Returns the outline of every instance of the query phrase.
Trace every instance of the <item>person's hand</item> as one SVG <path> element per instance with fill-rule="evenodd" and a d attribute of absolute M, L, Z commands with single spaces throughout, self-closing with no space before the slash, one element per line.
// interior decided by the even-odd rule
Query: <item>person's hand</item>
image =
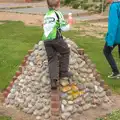
<path fill-rule="evenodd" d="M 112 46 L 108 46 L 112 48 L 114 47 Z"/>
<path fill-rule="evenodd" d="M 113 46 L 107 46 L 111 49 L 113 49 Z"/>

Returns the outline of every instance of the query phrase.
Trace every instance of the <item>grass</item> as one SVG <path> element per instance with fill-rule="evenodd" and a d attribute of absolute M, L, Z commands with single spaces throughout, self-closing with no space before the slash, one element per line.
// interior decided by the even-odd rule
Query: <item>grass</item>
<path fill-rule="evenodd" d="M 10 117 L 0 116 L 0 120 L 12 120 Z"/>
<path fill-rule="evenodd" d="M 99 118 L 95 120 L 119 120 L 120 118 L 120 110 L 116 111 L 115 111 L 109 114 L 105 117 L 103 118 Z"/>
<path fill-rule="evenodd" d="M 0 90 L 2 90 L 8 85 L 15 73 L 24 57 L 27 53 L 28 50 L 33 48 L 34 44 L 39 43 L 37 42 L 41 39 L 42 33 L 42 29 L 38 28 L 40 27 L 36 27 L 24 26 L 25 25 L 21 22 L 12 22 L 8 21 L 4 24 L 1 24 L 0 27 Z M 64 34 L 65 36 L 70 38 L 76 42 L 80 48 L 84 48 L 85 49 L 85 53 L 87 53 L 92 61 L 96 64 L 98 71 L 101 73 L 102 77 L 105 81 L 111 88 L 113 90 L 118 93 L 120 93 L 120 81 L 118 80 L 112 79 L 112 80 L 107 78 L 107 76 L 110 72 L 111 74 L 111 69 L 108 64 L 102 52 L 104 44 L 105 43 L 103 39 L 100 39 L 93 37 L 88 36 L 84 37 L 79 36 L 80 32 L 73 30 L 74 31 L 65 32 Z M 120 66 L 117 50 L 115 48 L 114 56 L 117 61 L 119 68 Z"/>
<path fill-rule="evenodd" d="M 41 37 L 41 31 L 39 27 L 25 27 L 23 23 L 21 22 L 12 22 L 8 21 L 4 24 L 1 24 L 0 27 L 0 91 L 4 89 L 8 85 L 15 73 L 24 57 L 27 53 L 28 50 L 33 48 L 34 44 L 38 43 Z"/>

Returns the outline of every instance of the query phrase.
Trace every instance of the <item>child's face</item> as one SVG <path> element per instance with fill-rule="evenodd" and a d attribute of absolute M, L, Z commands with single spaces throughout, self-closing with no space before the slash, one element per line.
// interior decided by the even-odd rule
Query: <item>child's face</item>
<path fill-rule="evenodd" d="M 109 2 L 110 4 L 114 1 L 112 0 L 106 0 L 108 4 Z"/>

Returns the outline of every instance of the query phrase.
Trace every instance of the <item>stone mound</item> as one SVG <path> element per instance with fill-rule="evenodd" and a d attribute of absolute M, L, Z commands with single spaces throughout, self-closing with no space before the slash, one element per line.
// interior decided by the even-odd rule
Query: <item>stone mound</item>
<path fill-rule="evenodd" d="M 20 67 L 20 71 L 16 72 L 16 77 L 14 77 L 14 81 L 11 82 L 9 87 L 7 89 L 7 93 L 5 92 L 6 99 L 5 100 L 5 105 L 8 106 L 12 106 L 23 111 L 24 112 L 33 116 L 38 120 L 72 120 L 72 116 L 76 113 L 80 114 L 85 111 L 89 109 L 95 108 L 99 105 L 109 102 L 109 100 L 104 82 L 101 78 L 99 73 L 97 71 L 95 66 L 84 52 L 81 48 L 80 50 L 77 45 L 69 39 L 65 38 L 70 48 L 70 61 L 69 68 L 72 73 L 73 73 L 73 77 L 68 81 L 68 78 L 65 78 L 59 81 L 59 89 L 56 91 L 51 91 L 51 87 L 50 82 L 46 52 L 44 47 L 44 43 L 41 41 L 37 44 L 34 47 L 33 51 L 29 51 L 29 55 L 26 56 L 25 59 L 22 64 L 22 67 Z M 8 93 L 9 90 L 9 95 Z"/>

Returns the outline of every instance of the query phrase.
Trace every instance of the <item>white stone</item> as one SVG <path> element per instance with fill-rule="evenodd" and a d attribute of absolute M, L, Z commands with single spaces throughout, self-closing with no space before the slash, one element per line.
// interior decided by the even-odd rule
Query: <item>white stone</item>
<path fill-rule="evenodd" d="M 50 117 L 49 113 L 46 113 L 45 115 L 45 119 L 49 119 Z"/>
<path fill-rule="evenodd" d="M 69 104 L 71 105 L 75 103 L 72 101 L 68 101 L 68 105 Z"/>
<path fill-rule="evenodd" d="M 33 113 L 35 116 L 39 114 L 39 111 L 37 110 L 36 109 Z"/>
<path fill-rule="evenodd" d="M 65 111 L 65 107 L 62 103 L 61 105 L 61 109 L 63 113 Z"/>
<path fill-rule="evenodd" d="M 28 63 L 31 65 L 29 66 L 34 66 L 34 63 L 32 62 Z"/>
<path fill-rule="evenodd" d="M 71 112 L 73 111 L 73 106 L 71 105 L 70 105 L 64 109 L 66 110 L 64 111 Z"/>
<path fill-rule="evenodd" d="M 94 88 L 95 88 L 95 92 L 99 91 L 98 90 L 98 86 L 95 85 Z"/>
<path fill-rule="evenodd" d="M 92 72 L 89 76 L 91 78 L 95 77 L 94 76 Z"/>
<path fill-rule="evenodd" d="M 41 120 L 41 116 L 36 116 L 36 120 Z"/>
<path fill-rule="evenodd" d="M 91 106 L 90 104 L 85 104 L 83 107 L 83 109 L 84 111 L 89 109 Z"/>
<path fill-rule="evenodd" d="M 29 108 L 23 108 L 23 112 L 27 113 L 29 110 Z"/>
<path fill-rule="evenodd" d="M 79 65 L 80 69 L 81 67 L 82 69 L 85 64 L 85 61 L 84 61 Z"/>
<path fill-rule="evenodd" d="M 45 113 L 49 112 L 50 108 L 51 107 L 46 106 L 46 108 L 45 106 L 43 110 L 44 112 Z"/>
<path fill-rule="evenodd" d="M 64 112 L 66 113 L 62 113 L 61 117 L 63 117 L 61 118 L 66 120 L 70 117 L 71 113 L 69 112 Z"/>
<path fill-rule="evenodd" d="M 28 107 L 31 108 L 33 107 L 31 103 L 28 103 Z"/>
<path fill-rule="evenodd" d="M 67 105 L 67 101 L 66 100 L 62 100 L 62 104 L 65 105 Z"/>

